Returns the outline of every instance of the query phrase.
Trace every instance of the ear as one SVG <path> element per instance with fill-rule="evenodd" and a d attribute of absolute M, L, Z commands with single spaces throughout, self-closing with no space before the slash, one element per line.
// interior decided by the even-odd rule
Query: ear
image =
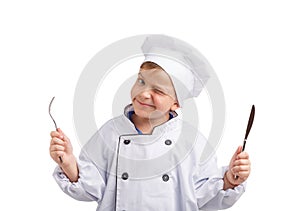
<path fill-rule="evenodd" d="M 171 107 L 170 110 L 173 111 L 174 111 L 180 107 L 178 103 L 179 102 L 175 102 Z"/>

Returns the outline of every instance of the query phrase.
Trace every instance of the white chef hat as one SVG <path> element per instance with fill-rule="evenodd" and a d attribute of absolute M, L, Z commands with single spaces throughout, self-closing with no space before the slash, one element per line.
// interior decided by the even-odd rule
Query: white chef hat
<path fill-rule="evenodd" d="M 205 84 L 209 78 L 209 74 L 212 68 L 204 56 L 193 47 L 186 43 L 175 38 L 164 35 L 158 35 L 151 35 L 147 36 L 142 46 L 142 50 L 145 56 L 145 62 L 150 61 L 155 63 L 161 67 L 168 73 L 172 80 L 176 93 L 179 104 L 182 108 L 184 100 L 190 98 L 198 96 L 204 87 Z"/>

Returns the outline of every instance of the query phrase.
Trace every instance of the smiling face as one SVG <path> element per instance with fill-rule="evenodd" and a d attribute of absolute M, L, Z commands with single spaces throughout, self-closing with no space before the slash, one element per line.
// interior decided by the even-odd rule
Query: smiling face
<path fill-rule="evenodd" d="M 150 119 L 169 119 L 169 112 L 178 109 L 178 104 L 176 98 L 176 94 L 171 80 L 168 74 L 162 69 L 159 66 L 155 68 L 148 68 L 142 66 L 138 75 L 138 77 L 131 91 L 132 102 L 134 109 L 136 115 L 141 118 Z"/>

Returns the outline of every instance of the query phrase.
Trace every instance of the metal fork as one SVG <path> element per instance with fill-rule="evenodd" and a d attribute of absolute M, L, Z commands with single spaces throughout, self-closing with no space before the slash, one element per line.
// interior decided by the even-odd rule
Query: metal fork
<path fill-rule="evenodd" d="M 56 123 L 52 115 L 51 114 L 51 107 L 53 102 L 55 98 L 55 95 L 51 100 L 49 106 L 49 110 L 48 111 L 51 118 L 55 126 L 56 131 L 58 131 L 58 128 Z M 62 156 L 59 156 L 60 162 L 63 163 L 63 161 L 61 157 Z"/>

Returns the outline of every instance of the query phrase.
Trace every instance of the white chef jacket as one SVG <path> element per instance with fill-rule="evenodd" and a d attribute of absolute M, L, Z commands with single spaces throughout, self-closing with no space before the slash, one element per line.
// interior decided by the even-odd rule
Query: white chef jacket
<path fill-rule="evenodd" d="M 60 188 L 68 195 L 78 200 L 87 201 L 94 201 L 98 203 L 97 211 L 133 211 L 137 210 L 148 211 L 152 210 L 159 211 L 176 211 L 215 210 L 228 208 L 236 202 L 245 190 L 245 183 L 231 189 L 223 190 L 223 177 L 227 167 L 218 168 L 215 155 L 210 156 L 204 160 L 200 160 L 201 154 L 207 142 L 203 135 L 176 116 L 167 122 L 154 128 L 153 133 L 149 135 L 138 134 L 134 125 L 128 118 L 128 111 L 132 110 L 132 106 L 126 108 L 125 114 L 112 119 L 102 126 L 82 149 L 78 160 L 79 178 L 77 182 L 70 182 L 59 166 L 55 170 L 53 175 Z"/>

